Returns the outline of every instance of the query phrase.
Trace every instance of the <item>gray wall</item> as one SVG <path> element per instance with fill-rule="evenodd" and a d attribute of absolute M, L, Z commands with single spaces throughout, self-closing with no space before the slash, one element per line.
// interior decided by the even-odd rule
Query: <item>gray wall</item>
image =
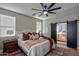
<path fill-rule="evenodd" d="M 51 37 L 51 25 L 49 24 L 53 23 L 60 22 L 68 21 L 79 20 L 79 7 L 74 7 L 76 8 L 73 8 L 69 10 L 63 11 L 65 12 L 59 13 L 61 14 L 53 18 L 48 19 L 43 21 L 43 34 L 46 36 Z M 79 21 L 78 24 L 78 42 L 77 40 L 78 44 L 78 48 L 79 46 Z"/>
<path fill-rule="evenodd" d="M 43 22 L 41 20 L 28 16 L 23 15 L 18 13 L 7 10 L 3 9 L 0 8 L 0 14 L 12 16 L 15 16 L 16 18 L 16 32 L 20 32 L 25 31 L 35 32 L 36 30 L 36 21 L 38 21 Z M 13 37 L 5 37 L 1 38 L 0 36 L 0 49 L 4 48 L 3 47 L 3 42 L 2 44 L 3 40 L 12 39 L 16 38 L 14 37 L 16 36 Z"/>
<path fill-rule="evenodd" d="M 77 41 L 78 45 L 77 43 L 78 47 L 77 47 L 79 50 L 79 20 L 77 23 L 77 31 L 78 29 L 77 36 L 78 40 Z"/>
<path fill-rule="evenodd" d="M 1 9 L 0 7 L 0 14 L 8 15 L 11 16 L 15 16 L 16 18 L 16 30 L 17 32 L 26 31 L 36 31 L 36 21 L 38 21 L 43 22 L 41 20 L 28 16 L 24 15 L 11 11 L 5 9 Z M 0 40 L 8 39 L 12 38 L 11 39 L 16 37 L 8 37 L 6 38 L 0 38 Z"/>

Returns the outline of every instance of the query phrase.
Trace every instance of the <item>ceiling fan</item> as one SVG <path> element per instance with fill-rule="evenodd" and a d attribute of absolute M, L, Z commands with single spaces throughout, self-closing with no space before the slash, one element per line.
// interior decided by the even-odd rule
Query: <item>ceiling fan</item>
<path fill-rule="evenodd" d="M 63 8 L 61 7 L 57 7 L 52 9 L 52 7 L 57 3 L 52 3 L 48 6 L 43 4 L 44 3 L 40 3 L 40 4 L 42 8 L 42 9 L 43 10 L 39 9 L 32 8 L 32 10 L 34 10 L 39 11 L 37 13 L 33 13 L 32 16 L 36 16 L 34 15 L 39 14 L 39 16 L 44 15 L 48 16 L 48 13 L 52 14 L 56 14 L 57 13 L 51 11 L 57 10 Z"/>

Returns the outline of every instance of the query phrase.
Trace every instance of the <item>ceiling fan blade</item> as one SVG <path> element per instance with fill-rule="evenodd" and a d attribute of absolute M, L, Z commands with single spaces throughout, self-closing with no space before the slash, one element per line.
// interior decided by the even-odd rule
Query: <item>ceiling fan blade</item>
<path fill-rule="evenodd" d="M 57 8 L 47 10 L 50 11 L 61 9 L 61 7 L 59 7 Z"/>
<path fill-rule="evenodd" d="M 47 13 L 56 14 L 55 12 L 54 12 L 49 12 Z"/>
<path fill-rule="evenodd" d="M 40 13 L 39 18 L 42 14 L 43 15 L 42 11 L 41 14 Z"/>
<path fill-rule="evenodd" d="M 47 8 L 49 9 L 57 3 L 51 3 L 49 7 Z"/>
<path fill-rule="evenodd" d="M 44 4 L 42 3 L 40 3 L 43 9 L 44 11 L 45 9 Z"/>
<path fill-rule="evenodd" d="M 42 13 L 40 12 L 36 12 L 38 13 L 33 13 L 32 16 L 34 16 L 39 13 Z"/>
<path fill-rule="evenodd" d="M 43 10 L 41 10 L 32 8 L 32 10 L 41 11 Z"/>

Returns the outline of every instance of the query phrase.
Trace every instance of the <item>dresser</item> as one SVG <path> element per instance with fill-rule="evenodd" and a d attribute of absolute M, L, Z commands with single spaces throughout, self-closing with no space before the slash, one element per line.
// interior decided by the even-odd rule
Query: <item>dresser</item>
<path fill-rule="evenodd" d="M 6 40 L 4 41 L 3 42 L 3 53 L 11 53 L 17 50 L 18 48 L 17 40 Z"/>

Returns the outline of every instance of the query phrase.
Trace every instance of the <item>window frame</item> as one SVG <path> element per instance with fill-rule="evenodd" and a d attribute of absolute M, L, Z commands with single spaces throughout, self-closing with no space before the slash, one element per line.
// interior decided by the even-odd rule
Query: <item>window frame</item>
<path fill-rule="evenodd" d="M 1 29 L 0 29 L 0 37 L 11 37 L 11 36 L 15 36 L 15 33 L 16 33 L 16 17 L 13 16 L 2 15 L 2 14 L 0 14 L 0 18 L 2 22 L 5 23 L 5 21 L 2 21 L 3 19 L 2 17 L 10 17 L 10 19 L 7 20 L 7 24 L 9 24 L 6 26 L 6 25 L 2 25 L 1 23 L 0 26 Z M 13 23 L 9 23 L 9 21 L 8 20 L 10 20 L 11 21 L 12 20 Z M 2 30 L 3 28 L 4 30 Z M 13 32 L 13 34 L 11 34 Z M 3 33 L 5 33 L 3 34 Z M 9 26 L 8 26 L 9 25 Z M 8 32 L 9 32 L 9 33 Z"/>
<path fill-rule="evenodd" d="M 41 34 L 42 32 L 42 22 L 41 21 L 37 21 L 36 24 L 36 32 Z M 39 27 L 38 22 L 40 25 L 40 29 L 37 28 Z"/>

